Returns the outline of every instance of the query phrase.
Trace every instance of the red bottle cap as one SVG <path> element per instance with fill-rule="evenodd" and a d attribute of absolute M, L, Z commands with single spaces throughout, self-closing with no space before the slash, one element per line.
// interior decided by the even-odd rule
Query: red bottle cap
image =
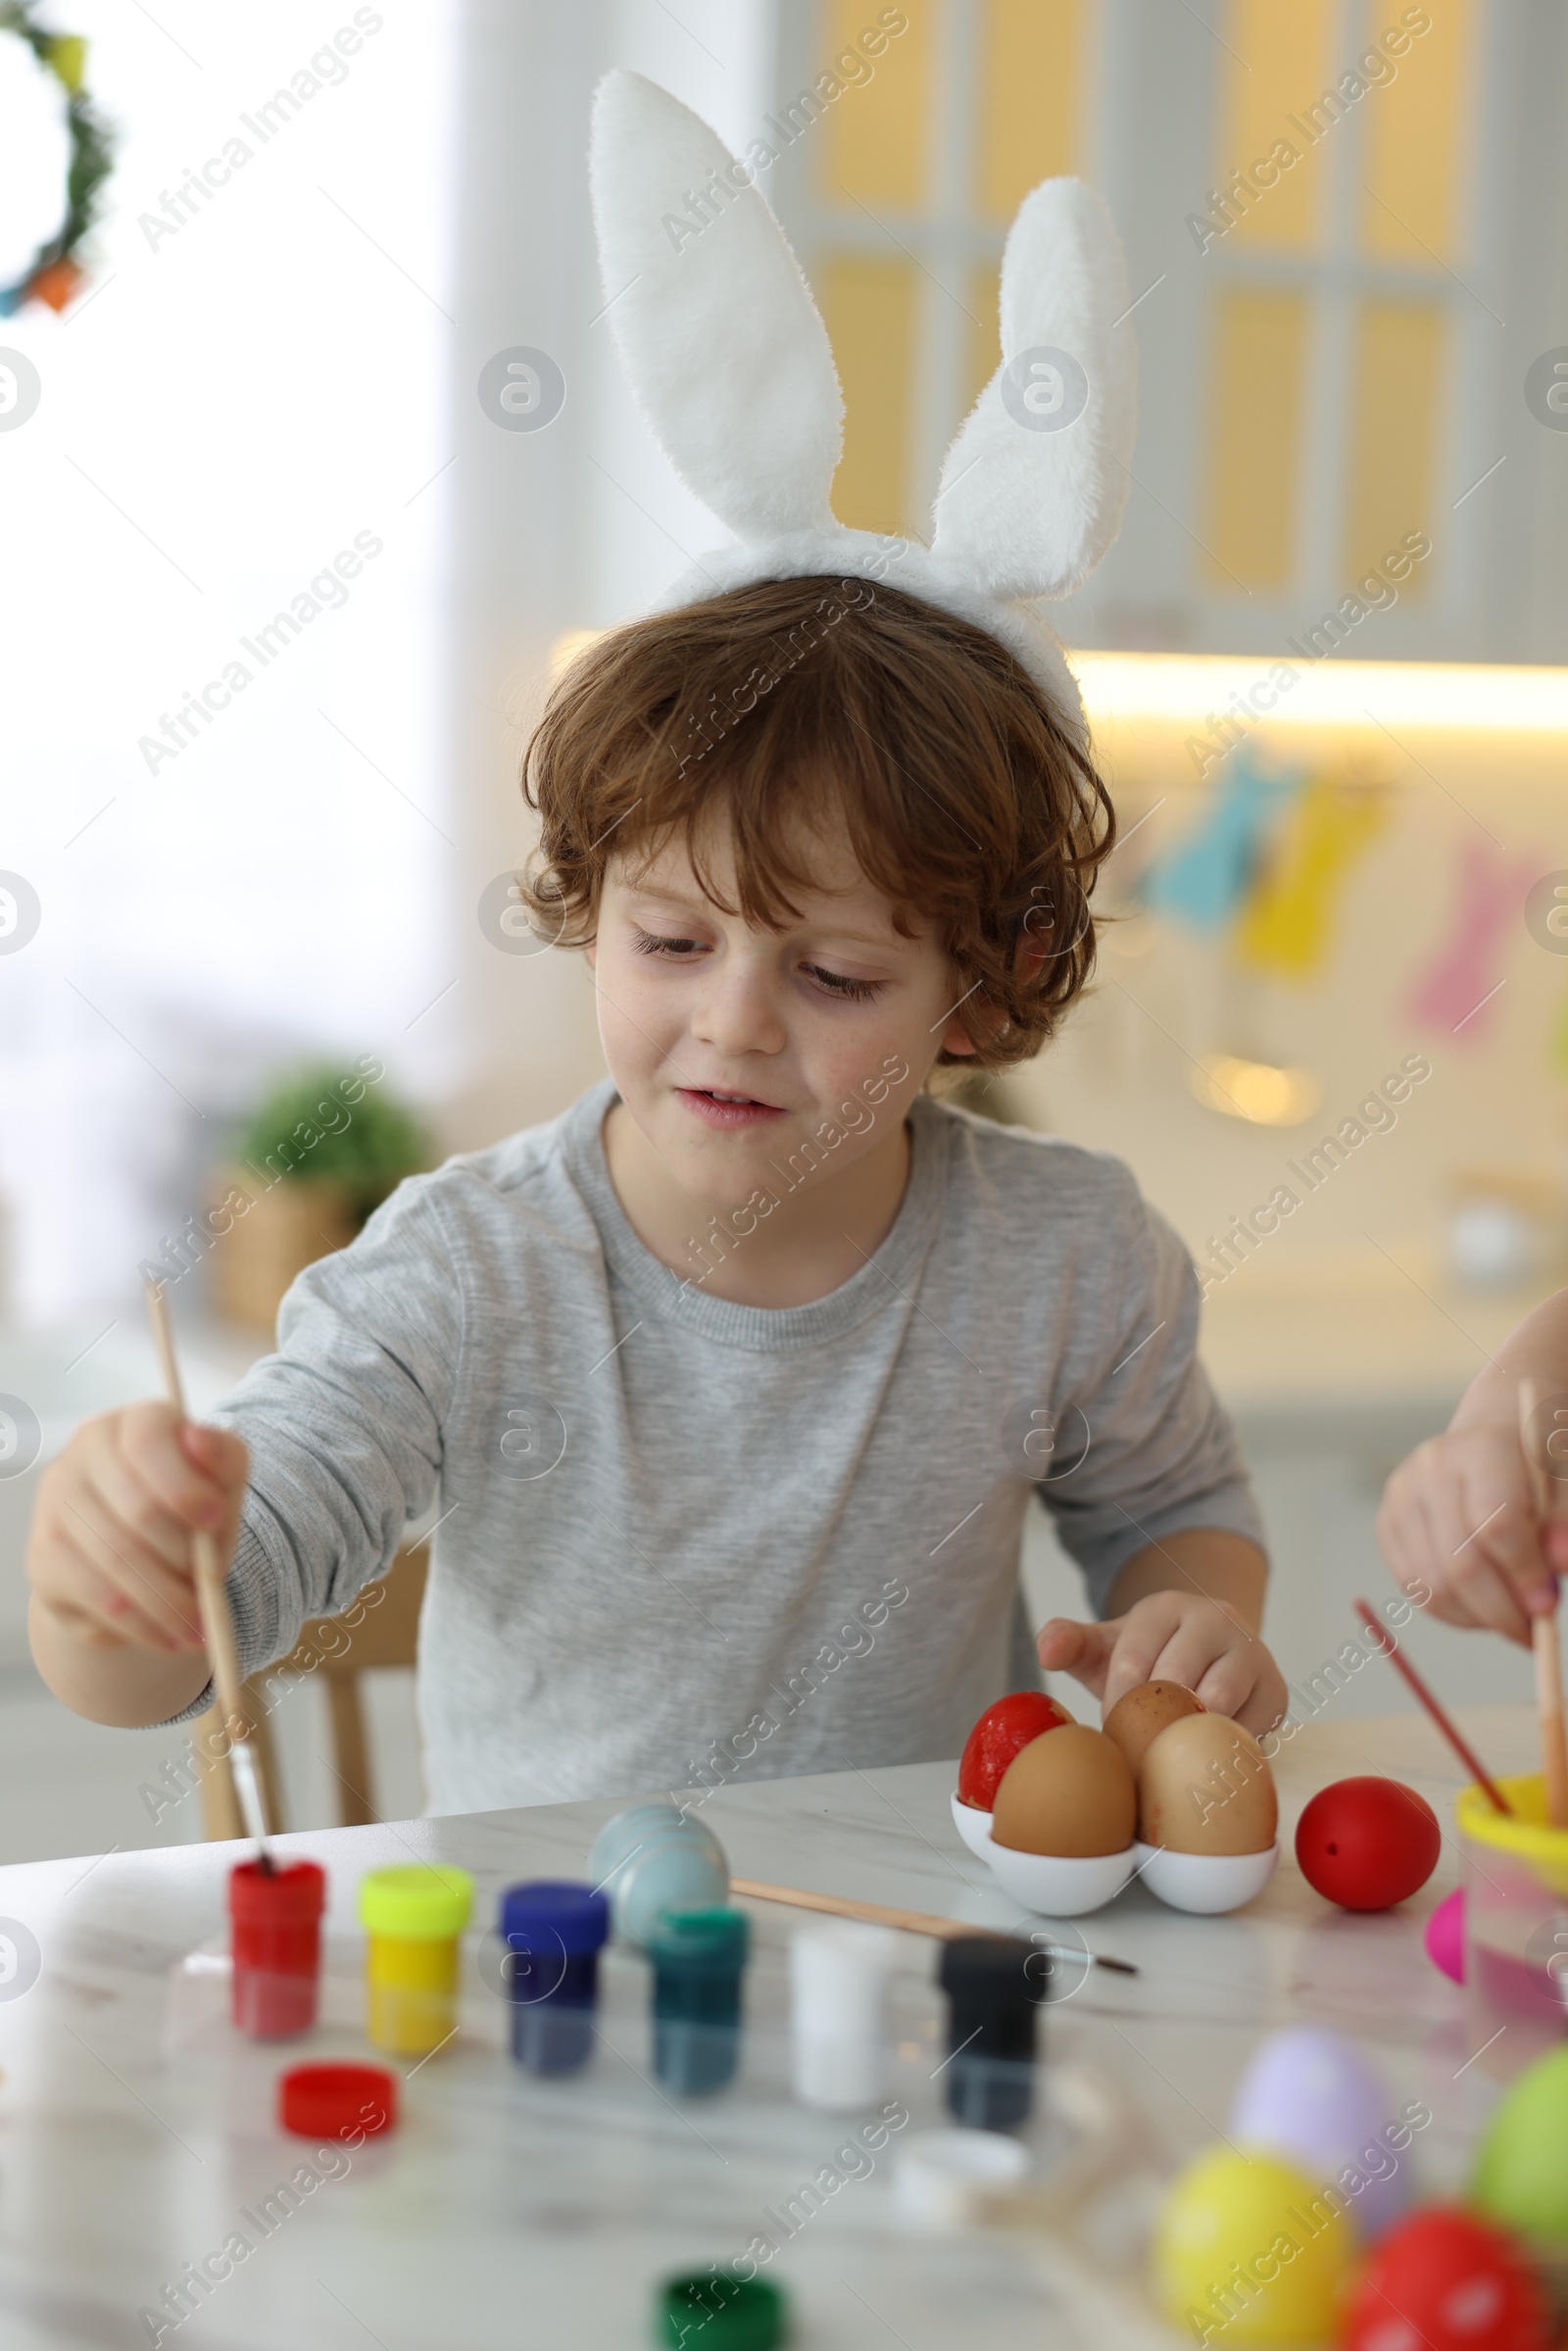
<path fill-rule="evenodd" d="M 325 1873 L 318 1865 L 306 1859 L 266 1870 L 256 1861 L 237 1864 L 229 1877 L 229 1911 L 234 1921 L 247 1926 L 306 1924 L 319 1917 L 324 1906 Z"/>
<path fill-rule="evenodd" d="M 396 2127 L 398 2079 L 382 2068 L 350 2064 L 313 2064 L 296 2067 L 279 2078 L 279 2113 L 283 2129 L 306 2137 L 351 2139 L 357 2134 L 373 2135 Z"/>

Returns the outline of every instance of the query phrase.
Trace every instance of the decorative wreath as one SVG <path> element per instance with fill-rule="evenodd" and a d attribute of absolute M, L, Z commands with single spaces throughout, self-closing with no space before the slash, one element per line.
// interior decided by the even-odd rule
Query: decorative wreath
<path fill-rule="evenodd" d="M 65 215 L 58 232 L 39 248 L 24 276 L 10 287 L 0 287 L 0 316 L 11 316 L 27 300 L 40 300 L 59 313 L 63 311 L 85 277 L 74 257 L 96 217 L 98 194 L 112 168 L 112 142 L 108 127 L 95 114 L 83 87 L 87 44 L 83 36 L 50 33 L 32 21 L 33 0 L 0 0 L 0 33 L 12 33 L 25 42 L 42 65 L 52 72 L 67 92 L 71 154 L 67 178 Z"/>

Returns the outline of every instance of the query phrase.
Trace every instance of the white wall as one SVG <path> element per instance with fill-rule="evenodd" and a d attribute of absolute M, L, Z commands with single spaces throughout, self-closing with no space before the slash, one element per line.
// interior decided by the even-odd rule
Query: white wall
<path fill-rule="evenodd" d="M 264 13 L 188 0 L 147 13 L 89 0 L 71 19 L 90 39 L 89 88 L 117 127 L 117 163 L 90 290 L 62 320 L 34 305 L 0 329 L 40 370 L 44 399 L 24 428 L 0 435 L 0 627 L 12 661 L 0 724 L 4 856 L 43 903 L 37 937 L 0 964 L 0 1186 L 8 1232 L 5 1307 L 28 1324 L 65 1323 L 123 1300 L 140 1257 L 199 1200 L 225 1123 L 281 1058 L 373 1049 L 431 1110 L 445 1148 L 473 1147 L 569 1101 L 600 1065 L 580 961 L 498 953 L 476 918 L 483 887 L 525 856 L 531 836 L 515 774 L 554 638 L 636 612 L 718 531 L 655 451 L 621 384 L 597 287 L 585 171 L 590 92 L 606 66 L 625 63 L 666 83 L 738 142 L 766 104 L 769 6 L 611 1 L 430 0 L 365 10 L 361 49 L 267 139 L 245 124 L 354 15 L 289 0 Z M 499 430 L 476 395 L 484 362 L 514 344 L 549 350 L 566 376 L 565 408 L 540 432 Z M 241 646 L 362 531 L 383 542 L 346 596 L 266 667 Z M 254 678 L 178 752 L 137 746 L 236 657 Z M 232 176 L 171 228 L 159 201 L 213 156 Z"/>
<path fill-rule="evenodd" d="M 117 163 L 90 289 L 61 319 L 35 305 L 0 324 L 0 343 L 27 354 L 43 381 L 38 413 L 0 440 L 0 631 L 10 660 L 0 724 L 4 863 L 27 876 L 43 906 L 37 938 L 0 962 L 0 1181 L 9 1213 L 10 1304 L 25 1321 L 57 1322 L 121 1298 L 168 1219 L 194 1204 L 212 1137 L 275 1059 L 308 1045 L 335 1054 L 379 1045 L 405 1083 L 427 1092 L 465 1048 L 447 1013 L 416 1018 L 448 974 L 454 783 L 439 732 L 437 602 L 447 491 L 425 486 L 452 452 L 444 380 L 454 12 L 443 3 L 361 10 L 361 48 L 335 63 L 327 44 L 354 9 L 286 0 L 263 12 L 184 0 L 148 12 L 85 0 L 70 19 L 90 40 L 88 86 L 117 128 Z M 364 533 L 374 560 L 267 666 L 241 646 Z M 236 659 L 252 677 L 175 755 L 138 745 Z M 160 199 L 212 158 L 213 192 L 172 230 Z M 290 85 L 302 102 L 266 140 L 242 120 Z"/>

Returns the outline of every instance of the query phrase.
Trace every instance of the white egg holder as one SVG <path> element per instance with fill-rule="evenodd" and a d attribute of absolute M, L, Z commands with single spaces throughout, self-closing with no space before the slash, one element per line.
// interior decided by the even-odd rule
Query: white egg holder
<path fill-rule="evenodd" d="M 1199 1855 L 1137 1842 L 1114 1854 L 1079 1857 L 1034 1854 L 996 1843 L 991 1832 L 993 1815 L 962 1803 L 955 1791 L 951 1799 L 955 1827 L 967 1848 L 988 1866 L 1001 1888 L 1023 1909 L 1045 1917 L 1077 1917 L 1102 1909 L 1137 1877 L 1167 1906 L 1193 1914 L 1213 1915 L 1233 1911 L 1253 1898 L 1270 1881 L 1280 1856 L 1277 1841 L 1265 1851 L 1240 1855 Z"/>

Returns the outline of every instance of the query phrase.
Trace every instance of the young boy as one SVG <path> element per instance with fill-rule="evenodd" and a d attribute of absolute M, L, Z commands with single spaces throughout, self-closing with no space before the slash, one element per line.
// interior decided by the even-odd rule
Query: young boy
<path fill-rule="evenodd" d="M 529 905 L 542 935 L 589 955 L 609 1077 L 561 1118 L 405 1183 L 349 1249 L 303 1273 L 279 1312 L 278 1351 L 251 1371 L 211 1428 L 181 1430 L 152 1402 L 84 1425 L 42 1480 L 30 1551 L 34 1657 L 65 1702 L 106 1724 L 180 1720 L 211 1702 L 188 1572 L 189 1530 L 219 1529 L 246 1671 L 287 1652 L 305 1616 L 340 1610 L 390 1562 L 408 1519 L 438 1503 L 417 1690 L 431 1810 L 444 1812 L 955 1755 L 980 1708 L 1016 1683 L 1020 1522 L 1034 1487 L 1085 1575 L 1096 1621 L 1047 1625 L 1037 1654 L 1103 1697 L 1163 1674 L 1259 1732 L 1284 1713 L 1285 1685 L 1257 1635 L 1266 1570 L 1256 1515 L 1230 1432 L 1195 1357 L 1199 1297 L 1190 1259 L 1117 1160 L 945 1108 L 924 1091 L 934 1066 L 1001 1068 L 1033 1054 L 1085 985 L 1094 959 L 1088 897 L 1114 824 L 1087 757 L 1016 658 L 990 632 L 894 588 L 808 577 L 759 582 L 608 635 L 566 672 L 530 748 L 527 793 L 543 823 Z"/>
<path fill-rule="evenodd" d="M 1568 1293 L 1566 1289 L 1545 1301 L 1518 1326 L 1462 1397 L 1446 1432 L 1419 1446 L 1389 1478 L 1378 1519 L 1379 1542 L 1396 1581 L 1407 1591 L 1429 1588 L 1431 1613 L 1457 1627 L 1489 1628 L 1528 1646 L 1532 1618 L 1557 1606 L 1557 1577 L 1568 1568 Z M 1527 1378 L 1537 1383 L 1534 1454 L 1552 1476 L 1554 1512 L 1542 1524 L 1531 1491 L 1519 1427 L 1519 1384 Z"/>

